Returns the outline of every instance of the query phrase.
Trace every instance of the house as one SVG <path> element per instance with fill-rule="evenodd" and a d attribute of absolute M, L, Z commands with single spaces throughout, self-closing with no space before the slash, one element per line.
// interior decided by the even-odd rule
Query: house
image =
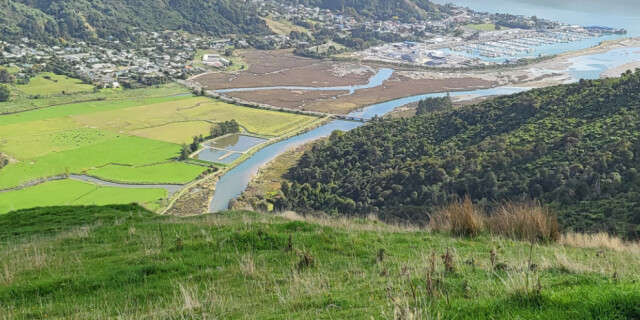
<path fill-rule="evenodd" d="M 401 57 L 402 60 L 409 62 L 415 62 L 420 58 L 417 55 L 413 54 L 403 54 Z"/>

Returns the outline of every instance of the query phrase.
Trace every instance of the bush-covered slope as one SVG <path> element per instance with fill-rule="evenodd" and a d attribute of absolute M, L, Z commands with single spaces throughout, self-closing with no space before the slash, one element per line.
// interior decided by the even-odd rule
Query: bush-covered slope
<path fill-rule="evenodd" d="M 112 206 L 108 207 L 69 207 L 33 209 L 0 216 L 0 313 L 4 319 L 217 319 L 453 319 L 627 319 L 640 317 L 639 256 L 631 252 L 606 249 L 583 249 L 554 245 L 534 245 L 483 234 L 472 240 L 451 238 L 448 234 L 431 234 L 413 227 L 393 227 L 371 220 L 301 218 L 293 214 L 279 216 L 242 212 L 231 212 L 186 218 L 157 216 L 137 206 Z"/>
<path fill-rule="evenodd" d="M 350 15 L 362 17 L 370 19 L 384 20 L 399 19 L 403 21 L 417 21 L 426 19 L 431 12 L 432 17 L 437 15 L 441 7 L 426 0 L 278 0 L 282 2 L 297 4 L 303 4 L 307 6 L 316 6 L 325 9 L 342 12 Z"/>
<path fill-rule="evenodd" d="M 248 1 L 208 0 L 77 0 L 69 1 L 33 0 L 0 0 L 0 23 L 3 36 L 9 38 L 27 37 L 42 41 L 53 42 L 63 39 L 75 38 L 89 41 L 97 37 L 102 38 L 112 37 L 124 40 L 136 38 L 133 34 L 136 30 L 156 31 L 173 30 L 183 30 L 197 34 L 225 35 L 233 33 L 262 33 L 269 32 L 265 23 L 258 18 L 255 6 Z"/>
<path fill-rule="evenodd" d="M 379 120 L 345 134 L 334 134 L 328 142 L 318 145 L 304 156 L 290 174 L 294 186 L 283 188 L 287 200 L 278 200 L 279 207 L 291 207 L 303 210 L 335 211 L 347 214 L 380 211 L 415 219 L 424 218 L 423 211 L 430 206 L 441 205 L 453 198 L 468 195 L 475 201 L 490 205 L 496 202 L 526 198 L 535 198 L 558 209 L 563 226 L 577 230 L 602 230 L 632 237 L 638 236 L 640 220 L 640 72 L 626 74 L 619 79 L 607 79 L 546 88 L 498 98 L 454 111 L 405 119 Z"/>

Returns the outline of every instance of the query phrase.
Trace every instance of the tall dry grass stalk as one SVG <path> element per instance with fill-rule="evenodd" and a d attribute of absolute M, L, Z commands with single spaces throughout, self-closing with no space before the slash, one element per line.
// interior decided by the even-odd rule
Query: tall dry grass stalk
<path fill-rule="evenodd" d="M 474 237 L 483 231 L 484 223 L 484 217 L 480 211 L 475 207 L 469 197 L 467 197 L 461 201 L 456 201 L 438 211 L 430 216 L 429 229 L 433 231 L 449 231 L 455 236 Z"/>
<path fill-rule="evenodd" d="M 555 215 L 551 213 L 549 209 L 542 206 L 535 200 L 530 202 L 509 202 L 502 205 L 494 212 L 488 220 L 488 229 L 494 235 L 498 235 L 518 240 L 533 241 L 554 242 L 558 240 L 560 236 L 558 223 Z"/>
<path fill-rule="evenodd" d="M 605 249 L 609 249 L 618 252 L 629 252 L 637 254 L 640 254 L 640 242 L 630 242 L 624 241 L 617 237 L 604 233 L 590 234 L 572 233 L 568 233 L 561 236 L 559 240 L 559 244 L 567 246 L 584 248 Z"/>
<path fill-rule="evenodd" d="M 242 273 L 245 277 L 249 277 L 254 275 L 256 271 L 255 263 L 254 262 L 253 257 L 249 255 L 245 255 L 239 261 L 239 267 Z"/>

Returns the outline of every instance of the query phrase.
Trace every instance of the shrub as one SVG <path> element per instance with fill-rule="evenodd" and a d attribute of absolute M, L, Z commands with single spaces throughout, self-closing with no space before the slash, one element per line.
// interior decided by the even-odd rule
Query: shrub
<path fill-rule="evenodd" d="M 484 222 L 483 224 L 484 217 L 474 206 L 469 197 L 467 197 L 463 200 L 453 202 L 436 213 L 430 216 L 429 226 L 432 231 L 450 231 L 454 236 L 467 237 L 476 237 L 483 229 Z"/>
<path fill-rule="evenodd" d="M 489 219 L 488 228 L 491 234 L 503 236 L 519 240 L 533 241 L 554 242 L 559 239 L 560 234 L 556 215 L 551 213 L 549 209 L 541 206 L 539 202 L 533 201 L 529 202 L 509 202 L 502 205 L 497 209 Z"/>

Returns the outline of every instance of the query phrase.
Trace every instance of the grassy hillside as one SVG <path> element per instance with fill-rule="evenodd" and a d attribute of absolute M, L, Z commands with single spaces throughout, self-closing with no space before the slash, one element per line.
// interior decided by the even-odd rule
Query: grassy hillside
<path fill-rule="evenodd" d="M 429 318 L 460 319 L 496 318 L 507 319 L 623 319 L 640 317 L 640 285 L 637 281 L 640 271 L 638 248 L 601 240 L 601 248 L 576 248 L 568 245 L 582 242 L 565 240 L 567 245 L 531 244 L 483 234 L 474 239 L 452 238 L 448 233 L 430 233 L 414 227 L 389 226 L 372 219 L 341 219 L 301 218 L 295 214 L 267 215 L 248 212 L 230 212 L 186 218 L 157 216 L 136 205 L 102 207 L 65 207 L 33 209 L 0 216 L 0 314 L 9 319 L 39 318 L 56 319 L 118 318 L 127 319 L 156 318 L 259 319 L 425 319 Z"/>
<path fill-rule="evenodd" d="M 532 198 L 558 209 L 563 226 L 577 230 L 605 231 L 633 238 L 640 236 L 640 97 L 640 72 L 628 72 L 620 78 L 589 81 L 532 90 L 515 95 L 500 97 L 456 110 L 411 118 L 376 121 L 344 134 L 335 133 L 327 143 L 319 144 L 303 157 L 290 176 L 295 185 L 282 190 L 286 198 L 281 205 L 302 210 L 336 211 L 343 214 L 382 212 L 411 219 L 425 219 L 424 210 L 447 203 L 452 199 L 468 195 L 476 202 L 491 207 L 504 201 Z"/>

